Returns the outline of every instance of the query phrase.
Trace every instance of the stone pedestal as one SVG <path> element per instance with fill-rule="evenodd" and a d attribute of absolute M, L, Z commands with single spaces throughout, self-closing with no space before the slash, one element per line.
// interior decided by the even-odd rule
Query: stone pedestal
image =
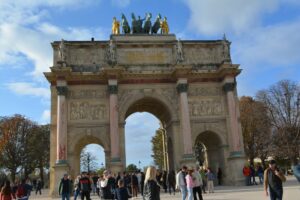
<path fill-rule="evenodd" d="M 231 153 L 230 157 L 227 160 L 228 165 L 227 168 L 227 174 L 229 175 L 226 181 L 229 182 L 224 184 L 228 185 L 232 185 L 241 186 L 245 185 L 245 179 L 243 175 L 242 170 L 244 166 L 246 160 L 245 159 L 244 154 L 236 152 L 237 153 Z"/>
<path fill-rule="evenodd" d="M 68 164 L 55 164 L 54 168 L 53 166 L 54 176 L 52 182 L 52 187 L 50 187 L 50 192 L 49 190 L 50 195 L 52 198 L 60 196 L 59 195 L 59 185 L 60 181 L 63 177 L 63 175 L 67 173 L 68 175 L 70 169 Z"/>

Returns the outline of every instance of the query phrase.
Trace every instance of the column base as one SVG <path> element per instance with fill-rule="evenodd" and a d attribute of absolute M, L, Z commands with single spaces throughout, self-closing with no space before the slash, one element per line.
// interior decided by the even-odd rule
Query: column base
<path fill-rule="evenodd" d="M 50 181 L 52 181 L 54 182 L 49 184 L 55 186 L 51 188 L 50 189 L 49 193 L 52 198 L 58 197 L 59 195 L 59 188 L 58 188 L 60 181 L 63 177 L 63 175 L 67 173 L 68 174 L 70 169 L 68 164 L 66 163 L 68 162 L 62 163 L 57 162 L 53 167 L 54 179 Z"/>
<path fill-rule="evenodd" d="M 227 160 L 228 165 L 227 169 L 228 169 L 227 175 L 228 173 L 227 181 L 228 185 L 242 186 L 245 185 L 245 179 L 242 172 L 244 166 L 246 161 L 245 157 L 244 152 L 240 151 L 236 151 L 234 152 L 230 152 L 230 155 Z"/>
<path fill-rule="evenodd" d="M 108 168 L 112 171 L 110 172 L 117 174 L 119 172 L 123 172 L 124 170 L 124 168 L 123 163 L 122 163 L 120 158 L 112 158 L 110 164 L 110 168 Z"/>
<path fill-rule="evenodd" d="M 180 161 L 181 167 L 184 165 L 188 167 L 189 168 L 194 168 L 196 165 L 196 160 L 193 154 L 185 154 L 182 156 L 182 160 Z"/>

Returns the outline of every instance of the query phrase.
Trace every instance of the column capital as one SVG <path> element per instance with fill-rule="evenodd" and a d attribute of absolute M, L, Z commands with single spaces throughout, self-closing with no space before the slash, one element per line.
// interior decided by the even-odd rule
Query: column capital
<path fill-rule="evenodd" d="M 58 96 L 59 95 L 66 96 L 68 91 L 68 90 L 67 86 L 56 86 Z"/>
<path fill-rule="evenodd" d="M 188 90 L 188 84 L 186 83 L 181 83 L 177 84 L 177 87 L 176 88 L 178 93 L 187 92 Z"/>
<path fill-rule="evenodd" d="M 118 92 L 118 85 L 108 85 L 108 90 L 109 94 L 117 94 Z"/>
<path fill-rule="evenodd" d="M 228 82 L 230 83 L 224 83 L 223 88 L 223 89 L 225 92 L 234 91 L 235 87 L 236 87 L 236 83 L 232 82 Z"/>

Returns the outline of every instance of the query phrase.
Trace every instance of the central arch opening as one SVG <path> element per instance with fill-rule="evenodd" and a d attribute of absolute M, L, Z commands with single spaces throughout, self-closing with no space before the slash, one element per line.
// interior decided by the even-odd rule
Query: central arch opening
<path fill-rule="evenodd" d="M 162 166 L 157 164 L 158 162 L 155 163 L 152 155 L 154 155 L 152 141 L 154 137 L 159 139 L 163 148 L 162 153 L 163 159 L 167 159 L 168 155 L 168 143 L 169 145 L 173 144 L 169 141 L 172 139 L 168 137 L 168 133 L 165 128 L 171 119 L 171 115 L 169 110 L 167 106 L 161 101 L 155 98 L 149 97 L 145 97 L 136 101 L 129 106 L 125 115 L 125 141 L 126 161 L 126 165 L 133 164 L 137 166 L 137 168 L 142 169 L 147 166 L 151 165 L 155 165 L 162 169 L 166 169 L 169 165 L 165 164 Z M 157 136 L 160 134 L 162 136 Z"/>

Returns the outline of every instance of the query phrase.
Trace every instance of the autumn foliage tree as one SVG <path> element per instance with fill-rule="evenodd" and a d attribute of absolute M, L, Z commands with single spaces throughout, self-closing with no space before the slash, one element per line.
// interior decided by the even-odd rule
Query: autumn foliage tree
<path fill-rule="evenodd" d="M 249 159 L 252 164 L 255 158 L 258 157 L 263 161 L 265 160 L 270 152 L 272 144 L 271 129 L 271 123 L 269 117 L 267 113 L 267 109 L 266 105 L 262 102 L 256 100 L 251 97 L 245 96 L 241 97 L 239 102 L 240 110 L 240 117 L 241 121 L 245 152 Z"/>

